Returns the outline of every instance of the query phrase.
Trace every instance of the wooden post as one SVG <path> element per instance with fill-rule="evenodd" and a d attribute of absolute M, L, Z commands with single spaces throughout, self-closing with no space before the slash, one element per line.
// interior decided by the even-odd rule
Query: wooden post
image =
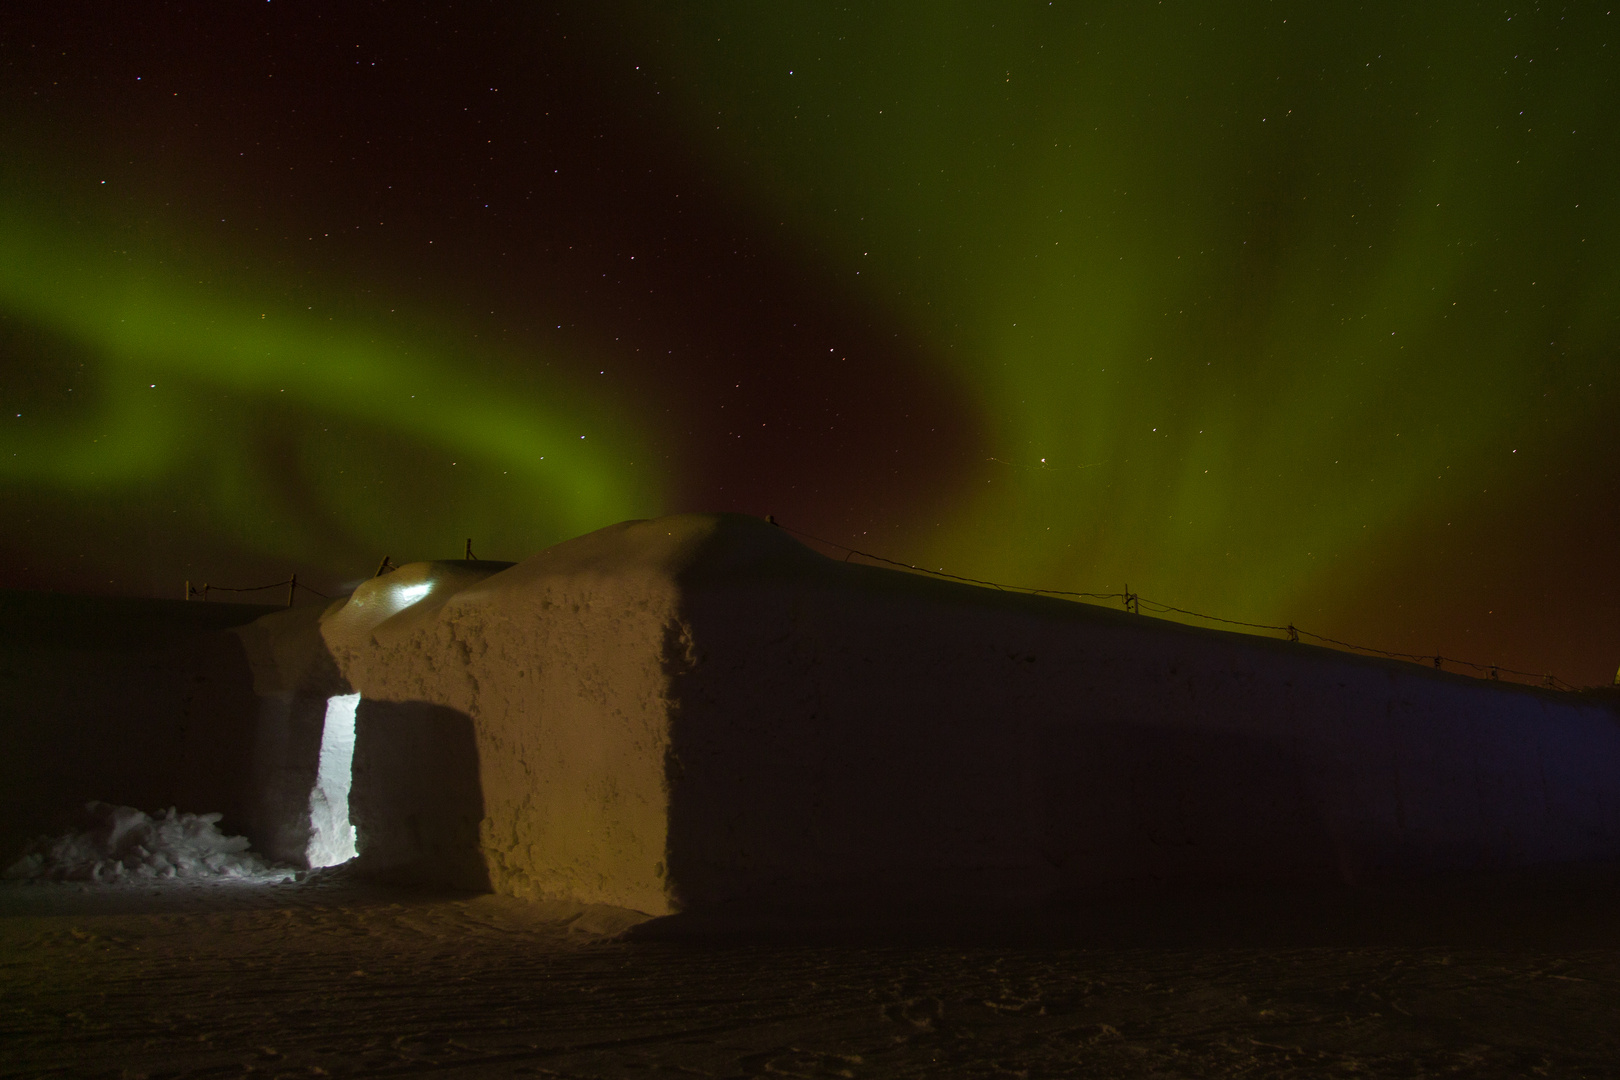
<path fill-rule="evenodd" d="M 189 579 L 187 579 L 184 584 L 184 594 L 183 599 L 190 602 L 192 595 L 192 588 Z"/>
<path fill-rule="evenodd" d="M 297 578 L 296 573 L 293 573 L 288 583 L 289 587 L 287 602 L 287 608 L 294 606 L 294 601 L 296 596 L 297 582 Z"/>

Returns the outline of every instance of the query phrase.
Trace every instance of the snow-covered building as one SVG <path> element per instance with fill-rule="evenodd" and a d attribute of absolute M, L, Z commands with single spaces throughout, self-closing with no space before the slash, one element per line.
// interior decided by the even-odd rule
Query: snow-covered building
<path fill-rule="evenodd" d="M 1121 882 L 1361 881 L 1447 870 L 1620 859 L 1620 715 L 1601 702 L 1045 598 L 1011 594 L 823 558 L 768 524 L 738 515 L 689 515 L 625 523 L 558 545 L 519 564 L 417 563 L 371 581 L 328 608 L 281 611 L 238 629 L 258 699 L 248 831 L 273 857 L 336 859 L 351 840 L 372 870 L 532 896 L 613 904 L 658 914 L 737 899 L 811 895 L 999 903 L 1035 901 Z"/>

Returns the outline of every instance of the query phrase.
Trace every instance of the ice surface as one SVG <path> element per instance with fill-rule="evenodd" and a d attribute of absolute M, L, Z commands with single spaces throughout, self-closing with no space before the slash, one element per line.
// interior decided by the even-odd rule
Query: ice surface
<path fill-rule="evenodd" d="M 357 831 L 350 821 L 349 810 L 355 737 L 356 714 L 361 695 L 354 693 L 328 698 L 318 765 L 317 782 L 310 794 L 311 837 L 307 851 L 307 859 L 311 868 L 334 866 L 355 858 L 357 853 Z"/>
<path fill-rule="evenodd" d="M 272 881 L 292 878 L 293 870 L 272 866 L 250 850 L 248 838 L 226 836 L 217 828 L 221 813 L 194 814 L 177 812 L 174 806 L 154 817 L 132 807 L 93 802 L 85 805 L 77 831 L 36 841 L 22 857 L 5 870 L 5 878 L 107 882 L 146 882 L 162 879 L 228 879 Z"/>

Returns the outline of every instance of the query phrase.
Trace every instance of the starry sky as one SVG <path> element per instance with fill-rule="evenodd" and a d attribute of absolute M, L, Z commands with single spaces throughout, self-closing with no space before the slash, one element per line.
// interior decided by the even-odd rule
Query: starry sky
<path fill-rule="evenodd" d="M 1377 646 L 1608 684 L 1620 654 L 1620 19 L 1604 5 L 996 2 L 590 4 L 241 2 L 6 4 L 0 38 L 0 586 L 178 598 L 184 581 L 251 585 L 288 576 L 336 594 L 391 558 L 518 558 L 613 521 L 695 509 L 769 514 L 818 538 L 964 576 L 1059 590 L 1134 592 L 1169 605 Z"/>

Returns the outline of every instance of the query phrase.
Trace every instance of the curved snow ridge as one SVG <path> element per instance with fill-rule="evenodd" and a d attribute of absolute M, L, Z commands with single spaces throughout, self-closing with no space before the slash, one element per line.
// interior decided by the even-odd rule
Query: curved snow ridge
<path fill-rule="evenodd" d="M 269 882 L 293 879 L 295 870 L 274 866 L 250 850 L 246 837 L 225 835 L 218 829 L 221 813 L 179 813 L 174 806 L 154 817 L 132 807 L 95 802 L 87 803 L 80 816 L 79 830 L 37 840 L 3 873 L 6 879 L 69 881 L 149 883 L 158 880 L 243 880 Z"/>

